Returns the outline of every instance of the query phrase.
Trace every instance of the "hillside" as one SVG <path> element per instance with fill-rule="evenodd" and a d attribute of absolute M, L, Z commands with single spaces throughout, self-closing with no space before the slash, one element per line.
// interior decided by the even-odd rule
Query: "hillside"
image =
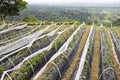
<path fill-rule="evenodd" d="M 66 19 L 76 20 L 82 22 L 86 21 L 87 22 L 92 23 L 93 21 L 94 20 L 96 24 L 100 25 L 98 24 L 103 23 L 105 25 L 110 26 L 111 24 L 111 22 L 113 22 L 119 18 L 120 14 L 119 11 L 120 13 L 120 9 L 115 7 L 116 8 L 112 7 L 114 8 L 108 7 L 109 8 L 105 7 L 107 8 L 103 7 L 78 7 L 80 6 L 76 7 L 71 7 L 67 6 L 69 7 L 63 6 L 43 6 L 31 5 L 29 6 L 28 7 L 28 8 L 20 13 L 20 16 L 10 17 L 6 19 L 9 20 L 15 21 L 13 20 L 17 21 L 15 20 L 19 21 L 24 17 L 29 16 L 27 15 L 32 15 L 36 17 L 38 19 L 42 21 L 53 21 L 57 22 L 56 21 L 60 22 Z"/>

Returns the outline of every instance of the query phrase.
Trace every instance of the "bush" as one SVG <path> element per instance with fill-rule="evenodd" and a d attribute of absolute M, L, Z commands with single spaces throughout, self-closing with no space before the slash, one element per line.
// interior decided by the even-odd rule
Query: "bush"
<path fill-rule="evenodd" d="M 113 22 L 113 25 L 116 26 L 120 26 L 120 18 L 119 18 Z"/>
<path fill-rule="evenodd" d="M 39 22 L 39 20 L 38 19 L 31 15 L 25 17 L 21 20 L 24 22 Z"/>

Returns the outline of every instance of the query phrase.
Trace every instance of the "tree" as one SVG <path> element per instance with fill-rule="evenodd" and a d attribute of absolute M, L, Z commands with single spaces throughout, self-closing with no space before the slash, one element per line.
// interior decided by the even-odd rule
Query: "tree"
<path fill-rule="evenodd" d="M 19 12 L 27 7 L 27 2 L 23 0 L 0 0 L 0 18 L 1 22 L 6 16 L 14 16 L 19 15 Z"/>

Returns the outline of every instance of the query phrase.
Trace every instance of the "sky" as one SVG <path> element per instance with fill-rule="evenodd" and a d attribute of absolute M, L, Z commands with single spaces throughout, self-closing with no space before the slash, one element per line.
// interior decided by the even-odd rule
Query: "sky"
<path fill-rule="evenodd" d="M 103 4 L 101 3 L 108 4 L 116 4 L 120 3 L 120 0 L 24 0 L 26 1 L 30 4 L 64 4 L 68 3 L 66 4 L 73 3 L 85 3 L 92 4 L 90 3 Z"/>

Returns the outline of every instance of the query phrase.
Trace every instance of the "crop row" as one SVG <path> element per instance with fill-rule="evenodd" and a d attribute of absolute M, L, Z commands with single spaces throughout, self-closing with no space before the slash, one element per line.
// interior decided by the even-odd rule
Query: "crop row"
<path fill-rule="evenodd" d="M 0 25 L 0 31 L 2 31 L 16 26 L 15 24 L 2 24 L 4 25 Z"/>
<path fill-rule="evenodd" d="M 58 55 L 53 61 L 49 63 L 44 73 L 39 78 L 39 80 L 43 79 L 44 80 L 52 80 L 61 79 L 64 74 L 70 65 L 74 55 L 75 55 L 76 52 L 78 48 L 79 43 L 84 32 L 85 27 L 83 26 L 75 33 L 73 37 L 69 43 L 70 44 L 65 44 L 68 45 L 65 51 L 63 49 L 64 52 L 59 53 L 59 51 L 55 54 L 59 54 Z"/>
<path fill-rule="evenodd" d="M 0 50 L 0 79 L 3 80 L 56 80 L 91 80 L 95 78 L 95 79 L 102 80 L 119 80 L 119 72 L 117 72 L 118 65 L 116 64 L 120 63 L 120 40 L 119 29 L 117 28 L 110 28 L 110 30 L 106 30 L 109 28 L 104 28 L 102 24 L 100 28 L 95 28 L 94 22 L 91 27 L 87 27 L 84 22 L 81 26 L 79 26 L 75 23 L 69 23 L 65 22 L 67 23 L 57 23 L 50 25 L 49 26 L 42 23 L 37 27 L 34 25 L 23 27 L 18 27 L 18 28 L 14 25 L 8 25 L 12 27 L 11 30 L 7 31 L 4 33 L 0 34 L 1 35 L 3 35 L 7 37 L 12 36 L 10 39 L 3 39 L 3 41 L 6 40 L 9 44 L 6 43 L 6 45 L 1 47 Z M 5 29 L 10 29 L 10 28 L 8 28 L 3 25 L 2 24 L 0 30 Z M 97 71 L 93 74 L 92 71 Z M 94 41 L 97 39 L 99 41 Z M 117 62 L 115 62 L 117 58 Z M 95 61 L 92 60 L 97 60 Z"/>
<path fill-rule="evenodd" d="M 33 33 L 41 29 L 42 27 L 41 26 L 39 27 L 40 26 L 36 27 L 38 28 L 32 27 L 27 26 L 21 29 L 14 29 L 4 33 L 0 35 L 0 45 L 4 45 L 8 43 L 11 43 L 21 38 Z M 44 28 L 45 27 L 43 27 L 43 28 Z"/>
<path fill-rule="evenodd" d="M 114 46 L 115 51 L 118 59 L 120 64 L 120 38 L 116 32 L 112 29 L 110 29 L 110 33 Z"/>
<path fill-rule="evenodd" d="M 108 42 L 106 38 L 105 32 L 103 27 L 101 27 L 100 30 L 100 46 L 99 53 L 100 57 L 99 68 L 100 68 L 99 73 L 99 79 L 102 80 L 117 80 L 116 74 L 113 67 L 113 64 L 111 56 L 111 52 L 109 51 L 109 47 Z"/>
<path fill-rule="evenodd" d="M 0 56 L 3 55 L 10 54 L 14 52 L 15 51 L 17 51 L 23 47 L 24 47 L 30 43 L 34 40 L 36 40 L 39 36 L 40 35 L 46 30 L 53 25 L 49 25 L 49 26 L 42 27 L 38 26 L 39 27 L 35 29 L 35 33 L 34 30 L 33 30 L 32 34 L 27 35 L 29 36 L 22 36 L 24 37 L 11 43 L 4 46 L 0 49 L 0 54 L 1 52 Z M 37 29 L 37 30 L 36 31 L 36 29 Z M 30 33 L 31 33 L 31 32 L 30 31 Z"/>
<path fill-rule="evenodd" d="M 57 36 L 57 34 L 54 34 L 50 36 L 44 36 L 39 39 L 39 38 L 35 41 L 33 42 L 32 46 L 28 47 L 26 47 L 18 51 L 13 54 L 8 56 L 3 59 L 2 59 L 0 67 L 1 67 L 1 72 L 2 70 L 6 70 L 10 69 L 15 66 L 21 61 L 22 61 L 23 58 L 27 56 L 32 54 L 40 49 L 44 48 L 45 47 L 51 43 Z M 59 29 L 58 30 L 59 32 Z"/>
<path fill-rule="evenodd" d="M 31 66 L 32 64 L 32 67 L 33 66 L 35 73 L 38 69 L 42 68 L 42 66 L 47 62 L 45 61 L 50 59 L 50 58 L 61 46 L 68 38 L 72 33 L 74 30 L 75 29 L 71 28 L 68 29 L 62 33 L 61 32 L 60 36 L 56 37 L 56 39 L 53 44 L 51 49 L 47 51 L 47 50 L 43 52 L 38 54 L 38 55 L 31 58 L 29 58 L 31 59 L 28 61 L 25 61 L 22 66 L 18 69 L 17 68 L 18 73 L 15 73 L 14 76 L 12 76 L 14 79 L 21 80 L 20 78 L 25 79 L 30 77 L 33 73 L 32 68 L 31 70 Z M 43 40 L 43 44 L 46 44 L 44 42 L 46 41 Z M 56 35 L 55 33 L 53 40 L 54 39 Z M 14 70 L 12 73 L 11 71 L 11 74 L 15 72 Z M 32 47 L 29 49 L 33 49 L 34 48 Z M 21 74 L 21 70 L 23 73 L 24 74 Z M 60 39 L 61 39 L 61 41 L 57 41 Z M 29 61 L 32 63 L 30 65 Z M 36 47 L 34 49 L 38 49 Z M 30 50 L 31 52 L 33 51 L 31 50 Z M 51 43 L 54 41 L 50 40 L 53 41 Z"/>

